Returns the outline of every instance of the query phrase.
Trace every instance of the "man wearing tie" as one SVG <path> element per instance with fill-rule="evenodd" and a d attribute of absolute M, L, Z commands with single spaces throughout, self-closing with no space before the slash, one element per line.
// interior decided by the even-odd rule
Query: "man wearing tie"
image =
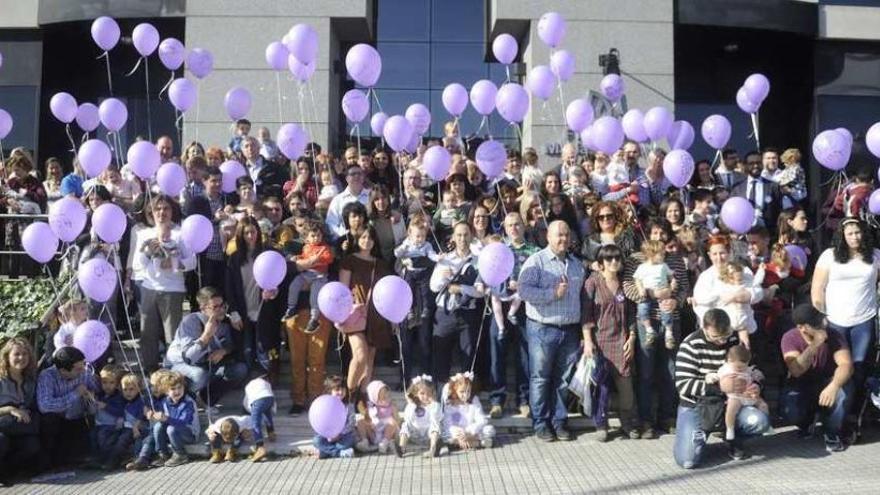
<path fill-rule="evenodd" d="M 729 191 L 733 191 L 737 187 L 746 180 L 746 176 L 736 170 L 736 165 L 738 158 L 736 150 L 729 148 L 722 150 L 722 162 L 715 171 L 715 174 L 717 183 Z"/>
<path fill-rule="evenodd" d="M 775 231 L 777 219 L 779 215 L 782 203 L 781 195 L 778 184 L 762 177 L 763 166 L 761 155 L 756 150 L 746 154 L 746 164 L 748 172 L 748 178 L 733 189 L 731 195 L 747 199 L 755 209 L 755 225 L 767 227 L 771 232 Z"/>

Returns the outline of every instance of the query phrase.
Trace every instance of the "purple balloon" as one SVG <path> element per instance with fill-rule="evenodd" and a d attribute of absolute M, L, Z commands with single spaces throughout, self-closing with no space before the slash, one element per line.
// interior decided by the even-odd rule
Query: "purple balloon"
<path fill-rule="evenodd" d="M 547 12 L 540 17 L 538 23 L 538 34 L 540 39 L 547 45 L 554 48 L 560 44 L 566 33 L 566 23 L 563 17 L 559 14 L 555 12 Z"/>
<path fill-rule="evenodd" d="M 865 141 L 868 149 L 875 157 L 880 158 L 880 122 L 877 122 L 870 127 L 866 133 Z"/>
<path fill-rule="evenodd" d="M 87 219 L 87 213 L 82 203 L 77 198 L 66 196 L 56 201 L 49 206 L 49 224 L 53 231 L 60 240 L 66 242 L 72 242 L 84 229 Z"/>
<path fill-rule="evenodd" d="M 79 105 L 75 119 L 79 127 L 86 132 L 93 132 L 100 124 L 100 120 L 98 107 L 91 103 L 84 103 Z M 0 135 L 0 139 L 4 136 Z"/>
<path fill-rule="evenodd" d="M 110 131 L 116 132 L 125 126 L 128 116 L 127 108 L 123 102 L 115 98 L 109 98 L 100 103 L 99 109 L 99 116 L 104 127 Z"/>
<path fill-rule="evenodd" d="M 610 155 L 617 151 L 622 145 L 624 141 L 624 132 L 620 121 L 610 116 L 604 116 L 595 120 L 591 127 L 590 137 L 597 150 Z"/>
<path fill-rule="evenodd" d="M 387 144 L 396 152 L 403 150 L 407 147 L 414 133 L 411 123 L 404 117 L 399 115 L 395 115 L 388 118 L 385 123 L 383 130 L 383 135 Z"/>
<path fill-rule="evenodd" d="M 705 142 L 714 149 L 720 150 L 726 146 L 731 136 L 731 125 L 728 119 L 722 115 L 714 114 L 706 118 L 702 124 L 701 129 L 701 134 Z"/>
<path fill-rule="evenodd" d="M 847 129 L 842 127 L 838 127 L 840 128 L 833 129 L 842 135 L 847 140 L 848 146 L 852 147 L 853 141 L 853 136 L 851 132 Z"/>
<path fill-rule="evenodd" d="M 495 103 L 498 90 L 495 84 L 488 80 L 484 79 L 478 81 L 471 87 L 470 94 L 470 98 L 471 104 L 480 115 L 486 116 L 492 113 L 495 107 Z"/>
<path fill-rule="evenodd" d="M 130 146 L 127 153 L 127 161 L 135 175 L 144 180 L 150 179 L 157 171 L 161 163 L 161 157 L 159 152 L 155 145 L 148 141 L 139 141 Z"/>
<path fill-rule="evenodd" d="M 13 127 L 13 120 L 11 115 L 4 109 L 0 108 L 0 140 L 4 139 L 11 131 Z"/>
<path fill-rule="evenodd" d="M 91 26 L 91 35 L 96 44 L 105 52 L 114 48 L 119 41 L 121 32 L 118 24 L 112 17 L 103 16 L 94 20 Z"/>
<path fill-rule="evenodd" d="M 265 56 L 267 64 L 275 71 L 282 71 L 288 68 L 288 58 L 290 54 L 284 43 L 278 41 L 274 41 L 266 47 Z"/>
<path fill-rule="evenodd" d="M 73 334 L 73 346 L 82 352 L 87 362 L 93 363 L 100 359 L 109 347 L 111 338 L 109 330 L 105 324 L 97 320 L 88 320 L 78 325 Z"/>
<path fill-rule="evenodd" d="M 290 160 L 295 160 L 303 155 L 306 146 L 309 140 L 308 135 L 304 129 L 296 124 L 289 123 L 281 126 L 276 135 L 276 141 L 280 151 Z"/>
<path fill-rule="evenodd" d="M 156 173 L 156 181 L 160 189 L 163 193 L 174 197 L 178 196 L 185 186 L 187 178 L 183 167 L 173 162 L 168 162 L 160 166 Z"/>
<path fill-rule="evenodd" d="M 420 136 L 425 134 L 430 127 L 431 119 L 431 115 L 429 109 L 423 104 L 419 103 L 415 103 L 408 106 L 404 115 L 407 120 L 412 125 L 414 133 Z"/>
<path fill-rule="evenodd" d="M 352 47 L 346 55 L 345 62 L 346 68 L 352 79 L 362 86 L 367 87 L 371 87 L 375 85 L 381 75 L 382 65 L 381 57 L 377 50 L 373 47 L 364 43 L 360 43 Z"/>
<path fill-rule="evenodd" d="M 551 55 L 550 62 L 550 66 L 553 72 L 560 81 L 564 82 L 569 80 L 574 75 L 575 69 L 575 58 L 568 50 L 558 50 Z"/>
<path fill-rule="evenodd" d="M 77 153 L 77 157 L 83 169 L 86 173 L 88 177 L 95 177 L 102 173 L 109 165 L 112 159 L 111 151 L 106 143 L 98 139 L 91 139 L 82 144 Z"/>
<path fill-rule="evenodd" d="M 647 142 L 649 139 L 644 127 L 644 115 L 642 111 L 637 109 L 632 109 L 627 111 L 622 118 L 621 123 L 627 138 L 640 143 Z"/>
<path fill-rule="evenodd" d="M 345 115 L 350 121 L 358 123 L 362 121 L 369 112 L 369 101 L 366 95 L 363 91 L 356 89 L 348 90 L 343 96 L 342 101 L 342 108 Z"/>
<path fill-rule="evenodd" d="M 222 175 L 222 191 L 225 193 L 231 193 L 236 191 L 236 182 L 238 178 L 247 175 L 247 170 L 238 162 L 233 160 L 229 160 L 221 164 L 220 168 Z"/>
<path fill-rule="evenodd" d="M 213 69 L 214 61 L 213 56 L 210 51 L 200 48 L 193 48 L 189 53 L 186 60 L 187 69 L 198 79 L 203 79 L 209 75 Z"/>
<path fill-rule="evenodd" d="M 592 150 L 596 150 L 597 149 L 593 141 L 592 132 L 592 124 L 586 128 L 580 133 L 581 142 L 584 148 Z"/>
<path fill-rule="evenodd" d="M 793 244 L 784 245 L 784 248 L 788 254 L 793 268 L 800 270 L 804 270 L 807 266 L 808 258 L 804 249 L 800 246 Z M 875 195 L 878 201 L 877 205 L 878 209 L 876 214 L 880 213 L 880 195 L 876 194 L 880 192 L 880 190 L 873 192 L 870 200 L 874 202 Z M 870 207 L 870 201 L 868 206 Z"/>
<path fill-rule="evenodd" d="M 666 178 L 676 187 L 682 188 L 689 183 L 694 172 L 695 166 L 694 160 L 690 154 L 685 149 L 676 149 L 669 152 L 663 160 L 663 171 Z"/>
<path fill-rule="evenodd" d="M 336 438 L 344 429 L 347 419 L 347 411 L 346 407 L 338 397 L 331 395 L 322 395 L 315 399 L 310 406 L 308 415 L 310 424 L 316 434 L 326 439 Z"/>
<path fill-rule="evenodd" d="M 350 288 L 339 282 L 334 281 L 328 283 L 322 287 L 318 294 L 318 306 L 322 314 L 329 320 L 335 323 L 344 323 L 350 315 L 354 304 L 353 297 Z"/>
<path fill-rule="evenodd" d="M 845 168 L 850 159 L 851 151 L 851 146 L 844 135 L 834 130 L 827 130 L 822 132 L 814 138 L 812 145 L 812 149 L 814 157 L 820 164 L 832 171 L 837 171 Z"/>
<path fill-rule="evenodd" d="M 503 33 L 496 37 L 492 44 L 492 50 L 495 57 L 499 62 L 506 65 L 512 63 L 518 52 L 518 44 L 515 38 L 509 34 Z"/>
<path fill-rule="evenodd" d="M 141 23 L 136 26 L 132 33 L 132 40 L 135 47 L 139 54 L 144 57 L 148 57 L 155 51 L 158 46 L 160 38 L 158 31 L 151 23 Z"/>
<path fill-rule="evenodd" d="M 743 87 L 745 94 L 748 98 L 748 100 L 755 103 L 759 106 L 761 105 L 768 95 L 770 90 L 770 83 L 767 77 L 760 73 L 756 73 L 749 76 L 744 82 Z"/>
<path fill-rule="evenodd" d="M 480 251 L 478 259 L 478 268 L 479 276 L 485 284 L 491 287 L 496 287 L 502 284 L 511 276 L 514 266 L 515 259 L 513 253 L 509 247 L 502 242 L 491 242 Z"/>
<path fill-rule="evenodd" d="M 77 103 L 74 97 L 68 93 L 64 92 L 59 92 L 52 96 L 50 103 L 50 110 L 54 117 L 65 124 L 69 124 L 75 120 L 78 108 Z"/>
<path fill-rule="evenodd" d="M 167 38 L 158 45 L 158 52 L 161 63 L 170 71 L 174 71 L 178 69 L 183 65 L 186 53 L 184 45 L 177 38 Z"/>
<path fill-rule="evenodd" d="M 44 264 L 50 261 L 55 255 L 57 251 L 59 242 L 58 238 L 52 230 L 48 223 L 42 222 L 34 222 L 27 226 L 22 234 L 21 242 L 26 253 L 33 259 L 39 263 Z"/>
<path fill-rule="evenodd" d="M 214 231 L 211 221 L 207 217 L 197 214 L 186 216 L 182 223 L 180 233 L 182 241 L 193 253 L 198 254 L 203 252 L 209 245 L 213 237 Z"/>
<path fill-rule="evenodd" d="M 308 81 L 314 73 L 316 67 L 314 61 L 307 64 L 303 63 L 292 54 L 288 58 L 288 66 L 289 70 L 296 80 L 303 84 Z"/>
<path fill-rule="evenodd" d="M 449 114 L 459 118 L 467 106 L 469 97 L 467 89 L 462 85 L 458 83 L 451 83 L 444 88 L 441 99 L 444 107 Z"/>
<path fill-rule="evenodd" d="M 551 69 L 545 65 L 538 65 L 531 69 L 528 75 L 527 84 L 529 90 L 533 96 L 546 101 L 553 93 L 557 86 L 558 82 L 557 78 Z"/>
<path fill-rule="evenodd" d="M 507 122 L 512 123 L 522 122 L 529 109 L 529 99 L 528 92 L 520 85 L 516 83 L 506 83 L 501 86 L 496 95 L 496 107 L 499 113 Z"/>
<path fill-rule="evenodd" d="M 618 74 L 609 74 L 604 76 L 600 83 L 600 91 L 610 102 L 617 102 L 624 95 L 625 88 L 623 79 Z"/>
<path fill-rule="evenodd" d="M 451 167 L 451 154 L 442 146 L 436 145 L 428 148 L 425 152 L 422 158 L 422 164 L 427 175 L 434 180 L 438 182 L 446 178 Z"/>
<path fill-rule="evenodd" d="M 119 242 L 123 235 L 127 227 L 127 221 L 125 213 L 120 207 L 113 203 L 104 203 L 95 210 L 92 215 L 92 227 L 99 238 L 105 242 L 111 244 Z"/>
<path fill-rule="evenodd" d="M 224 106 L 230 119 L 234 121 L 245 117 L 250 110 L 252 105 L 252 98 L 250 92 L 246 89 L 242 87 L 234 87 L 226 93 L 224 101 Z"/>
<path fill-rule="evenodd" d="M 755 214 L 754 209 L 747 199 L 740 197 L 730 197 L 723 203 L 721 211 L 721 217 L 725 225 L 732 231 L 739 234 L 744 234 L 750 230 L 755 220 Z"/>
<path fill-rule="evenodd" d="M 737 91 L 736 98 L 736 102 L 739 108 L 744 112 L 749 114 L 753 114 L 757 112 L 760 107 L 760 103 L 752 101 L 749 97 L 744 87 L 742 87 Z"/>
<path fill-rule="evenodd" d="M 674 119 L 673 115 L 664 107 L 653 107 L 646 112 L 643 122 L 646 133 L 652 141 L 659 141 L 666 138 L 668 135 Z"/>
<path fill-rule="evenodd" d="M 287 36 L 287 48 L 289 52 L 302 62 L 308 64 L 313 62 L 317 59 L 318 45 L 318 35 L 314 28 L 310 25 L 301 23 L 292 27 Z"/>
<path fill-rule="evenodd" d="M 681 120 L 683 121 L 675 121 L 670 128 L 669 135 L 666 137 L 671 149 L 676 149 L 687 150 L 692 146 L 695 139 L 695 130 L 689 122 Z"/>
<path fill-rule="evenodd" d="M 84 294 L 89 298 L 98 302 L 103 303 L 107 302 L 112 296 L 117 285 L 117 274 L 115 268 L 103 258 L 93 258 L 81 264 L 80 264 L 77 274 L 79 286 Z"/>
<path fill-rule="evenodd" d="M 404 149 L 407 153 L 413 154 L 417 153 L 418 148 L 421 143 L 421 136 L 414 132 L 411 135 L 410 139 Z"/>
<path fill-rule="evenodd" d="M 478 167 L 488 179 L 492 179 L 502 174 L 507 160 L 507 154 L 504 145 L 498 141 L 492 140 L 488 140 L 479 145 L 477 149 L 475 158 Z"/>
<path fill-rule="evenodd" d="M 384 136 L 384 127 L 386 122 L 388 118 L 387 114 L 383 112 L 378 112 L 371 117 L 370 124 L 373 135 L 378 136 Z"/>
<path fill-rule="evenodd" d="M 395 275 L 388 275 L 381 278 L 375 285 L 373 289 L 373 304 L 379 314 L 392 323 L 401 323 L 407 316 L 411 308 L 413 300 L 412 290 L 407 282 L 400 277 Z"/>
<path fill-rule="evenodd" d="M 284 279 L 287 271 L 286 258 L 276 251 L 264 251 L 254 260 L 253 269 L 254 278 L 258 286 L 265 290 L 275 290 Z M 375 303 L 375 289 L 374 291 L 374 305 Z"/>
<path fill-rule="evenodd" d="M 168 92 L 170 101 L 175 108 L 181 112 L 185 112 L 195 104 L 197 99 L 197 88 L 191 81 L 185 78 L 178 78 L 173 81 L 169 87 Z"/>
<path fill-rule="evenodd" d="M 594 110 L 589 101 L 583 98 L 579 98 L 572 101 L 567 107 L 565 113 L 565 117 L 568 128 L 574 132 L 579 134 L 593 122 L 594 118 Z"/>

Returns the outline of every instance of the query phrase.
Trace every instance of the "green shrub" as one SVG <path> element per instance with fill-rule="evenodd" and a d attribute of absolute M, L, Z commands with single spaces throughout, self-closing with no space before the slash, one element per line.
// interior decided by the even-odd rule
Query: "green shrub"
<path fill-rule="evenodd" d="M 32 279 L 12 279 L 0 280 L 0 342 L 12 336 L 34 337 L 29 333 L 43 324 L 41 320 L 53 301 L 55 295 L 49 278 L 34 278 Z M 56 281 L 55 283 L 60 286 L 60 282 Z"/>

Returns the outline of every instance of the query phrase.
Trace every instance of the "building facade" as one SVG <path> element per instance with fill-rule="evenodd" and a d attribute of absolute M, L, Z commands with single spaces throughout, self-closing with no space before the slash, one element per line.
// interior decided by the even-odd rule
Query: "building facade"
<path fill-rule="evenodd" d="M 764 72 L 772 82 L 771 96 L 762 108 L 760 122 L 762 144 L 807 149 L 816 129 L 847 127 L 859 138 L 880 113 L 880 2 L 873 0 L 250 0 L 127 0 L 70 2 L 65 0 L 0 0 L 0 52 L 5 57 L 0 73 L 0 105 L 12 113 L 16 125 L 3 147 L 22 145 L 37 150 L 40 158 L 68 153 L 70 147 L 63 126 L 52 118 L 47 103 L 54 92 L 67 90 L 79 100 L 97 102 L 108 95 L 104 62 L 89 35 L 90 20 L 105 14 L 119 19 L 124 40 L 110 53 L 115 94 L 128 104 L 131 119 L 122 137 L 128 145 L 138 136 L 166 134 L 178 136 L 173 109 L 158 93 L 171 76 L 153 55 L 146 81 L 144 71 L 125 77 L 138 60 L 128 37 L 136 23 L 147 21 L 157 26 L 162 38 L 175 36 L 189 48 L 204 47 L 214 54 L 214 72 L 199 84 L 199 108 L 188 111 L 183 120 L 183 140 L 225 145 L 231 136 L 231 124 L 223 108 L 223 95 L 233 86 L 247 87 L 254 97 L 249 119 L 274 131 L 280 122 L 302 122 L 316 141 L 334 150 L 353 140 L 353 130 L 343 116 L 339 102 L 343 93 L 356 86 L 345 72 L 344 55 L 354 43 L 374 43 L 383 57 L 383 72 L 370 110 L 401 114 L 413 101 L 427 104 L 433 116 L 430 136 L 442 136 L 442 124 L 449 120 L 440 100 L 441 89 L 453 81 L 469 86 L 479 79 L 524 81 L 529 68 L 549 62 L 550 51 L 537 37 L 537 20 L 544 11 L 557 11 L 567 19 L 567 34 L 561 46 L 576 55 L 576 74 L 563 86 L 559 96 L 534 104 L 519 132 L 494 115 L 480 133 L 537 148 L 547 166 L 555 164 L 562 144 L 571 138 L 562 126 L 564 105 L 576 97 L 590 96 L 609 67 L 598 59 L 615 48 L 626 85 L 626 107 L 646 109 L 660 104 L 675 111 L 677 119 L 690 120 L 696 129 L 710 113 L 725 113 L 734 125 L 733 147 L 744 150 L 753 146 L 748 118 L 734 106 L 735 91 L 749 73 Z M 265 64 L 264 48 L 301 21 L 310 24 L 319 32 L 317 68 L 309 84 L 301 87 L 285 73 L 275 73 Z M 514 34 L 521 48 L 514 64 L 507 68 L 493 60 L 491 41 L 500 33 Z M 476 132 L 481 120 L 470 107 L 460 123 L 464 135 Z M 695 157 L 712 156 L 699 137 L 693 148 Z M 374 144 L 367 122 L 358 129 L 366 144 Z M 146 106 L 150 106 L 151 124 L 146 128 Z"/>

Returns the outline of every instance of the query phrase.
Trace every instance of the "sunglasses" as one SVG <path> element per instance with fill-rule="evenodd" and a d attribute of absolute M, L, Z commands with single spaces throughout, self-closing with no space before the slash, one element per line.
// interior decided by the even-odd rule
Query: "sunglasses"
<path fill-rule="evenodd" d="M 597 218 L 599 221 L 610 220 L 614 220 L 614 218 L 615 218 L 613 214 L 601 214 L 603 215 L 598 215 Z"/>
<path fill-rule="evenodd" d="M 605 261 L 614 262 L 621 262 L 623 257 L 615 255 L 610 255 L 612 256 L 606 256 L 602 259 Z"/>

